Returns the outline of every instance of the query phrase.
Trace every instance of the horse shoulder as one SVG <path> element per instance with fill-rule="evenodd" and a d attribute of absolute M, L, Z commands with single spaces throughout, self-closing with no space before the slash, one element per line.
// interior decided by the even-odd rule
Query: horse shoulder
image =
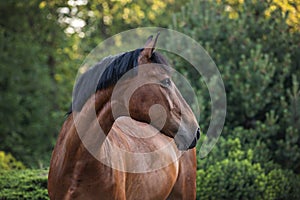
<path fill-rule="evenodd" d="M 168 198 L 168 199 L 173 200 L 177 200 L 175 199 L 182 200 L 192 200 L 196 199 L 196 149 L 194 148 L 183 153 L 179 160 L 179 172 L 178 177 L 171 193 Z"/>
<path fill-rule="evenodd" d="M 125 191 L 119 190 L 123 178 L 123 183 L 125 183 L 124 173 L 115 170 L 105 165 L 90 154 L 83 144 L 78 135 L 71 115 L 63 125 L 59 135 L 58 140 L 53 152 L 50 166 L 48 186 L 49 195 L 51 199 L 66 199 L 64 200 L 73 199 L 109 199 L 113 198 L 118 199 L 125 199 Z"/>

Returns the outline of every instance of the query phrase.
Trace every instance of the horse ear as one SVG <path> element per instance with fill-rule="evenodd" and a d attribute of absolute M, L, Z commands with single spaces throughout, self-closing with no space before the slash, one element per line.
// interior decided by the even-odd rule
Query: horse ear
<path fill-rule="evenodd" d="M 153 35 L 149 36 L 144 46 L 144 48 L 148 47 L 151 43 L 153 38 Z"/>
<path fill-rule="evenodd" d="M 143 60 L 151 58 L 151 57 L 153 53 L 154 52 L 158 37 L 160 33 L 158 31 L 158 33 L 153 41 L 153 36 L 151 35 L 147 40 L 144 46 L 144 48 L 142 52 L 140 54 L 140 59 L 138 60 Z"/>

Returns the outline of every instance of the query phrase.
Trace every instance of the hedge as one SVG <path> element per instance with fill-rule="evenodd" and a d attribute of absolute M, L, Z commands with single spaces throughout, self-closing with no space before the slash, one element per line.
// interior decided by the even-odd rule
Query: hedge
<path fill-rule="evenodd" d="M 48 170 L 30 170 L 0 170 L 0 199 L 3 200 L 29 199 L 32 200 L 42 200 L 49 199 L 47 191 L 47 178 Z"/>

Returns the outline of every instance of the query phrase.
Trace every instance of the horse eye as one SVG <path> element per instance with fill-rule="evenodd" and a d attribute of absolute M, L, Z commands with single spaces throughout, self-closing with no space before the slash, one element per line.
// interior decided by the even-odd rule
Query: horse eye
<path fill-rule="evenodd" d="M 162 79 L 161 84 L 165 87 L 169 87 L 171 84 L 171 80 L 168 78 L 167 78 L 163 80 Z"/>

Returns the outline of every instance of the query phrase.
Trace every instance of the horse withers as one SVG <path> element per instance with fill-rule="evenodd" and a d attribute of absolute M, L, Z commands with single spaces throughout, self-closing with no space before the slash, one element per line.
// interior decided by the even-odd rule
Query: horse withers
<path fill-rule="evenodd" d="M 107 58 L 81 76 L 75 89 L 79 95 L 75 96 L 69 115 L 63 125 L 52 155 L 48 180 L 48 190 L 50 199 L 195 199 L 196 193 L 196 152 L 195 147 L 200 135 L 198 124 L 192 111 L 171 79 L 171 68 L 167 66 L 167 62 L 162 55 L 154 51 L 158 35 L 155 39 L 149 38 L 143 48 L 121 54 Z M 98 76 L 102 63 L 107 63 L 105 70 L 101 72 L 102 76 L 97 78 L 98 83 L 92 80 L 89 75 Z M 80 95 L 83 90 L 85 95 Z"/>

